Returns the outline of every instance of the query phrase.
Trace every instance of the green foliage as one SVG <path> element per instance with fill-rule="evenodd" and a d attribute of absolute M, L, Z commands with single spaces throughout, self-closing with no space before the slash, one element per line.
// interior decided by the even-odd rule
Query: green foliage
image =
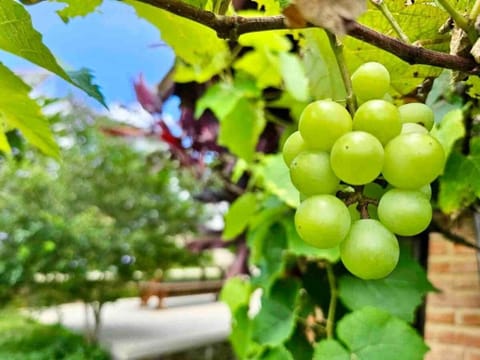
<path fill-rule="evenodd" d="M 0 284 L 0 295 L 6 297 L 18 288 L 38 289 L 30 293 L 36 297 L 46 289 L 46 302 L 50 296 L 62 300 L 78 297 L 86 301 L 114 299 L 122 293 L 125 282 L 131 280 L 135 271 L 140 271 L 148 278 L 158 268 L 165 269 L 171 266 L 198 262 L 202 259 L 179 248 L 175 242 L 177 236 L 193 231 L 200 216 L 200 208 L 193 203 L 181 174 L 159 153 L 140 153 L 121 140 L 106 138 L 93 129 L 89 129 L 82 120 L 90 116 L 83 108 L 56 126 L 63 131 L 57 134 L 75 146 L 65 151 L 62 164 L 30 154 L 23 161 L 6 161 L 0 170 L 1 197 L 0 222 L 5 238 L 0 249 Z M 88 278 L 91 271 L 100 271 L 99 279 Z M 52 287 L 57 288 L 56 296 L 47 290 Z M 52 273 L 65 274 L 60 277 L 49 278 Z M 38 273 L 44 274 L 45 278 L 38 280 Z"/>
<path fill-rule="evenodd" d="M 471 139 L 470 154 L 464 155 L 456 151 L 450 154 L 443 175 L 440 180 L 439 205 L 444 212 L 449 213 L 456 211 L 473 203 L 476 199 L 480 198 L 480 182 L 478 181 L 480 174 L 480 138 Z"/>
<path fill-rule="evenodd" d="M 439 140 L 444 148 L 446 157 L 449 156 L 456 141 L 464 137 L 465 133 L 464 117 L 461 109 L 455 109 L 447 113 L 436 127 L 432 129 L 432 135 Z"/>
<path fill-rule="evenodd" d="M 254 214 L 256 209 L 257 197 L 252 193 L 246 193 L 234 201 L 231 205 L 228 212 L 225 217 L 225 227 L 223 233 L 223 237 L 226 241 L 234 238 L 243 232 L 247 226 L 250 219 Z"/>
<path fill-rule="evenodd" d="M 175 80 L 179 82 L 187 82 L 191 81 L 204 82 L 222 70 L 228 65 L 229 53 L 227 45 L 225 41 L 218 38 L 213 30 L 190 20 L 185 19 L 154 7 L 132 0 L 128 0 L 124 2 L 129 4 L 135 8 L 138 16 L 150 22 L 158 28 L 164 41 L 172 47 L 178 57 L 178 61 L 176 67 Z"/>
<path fill-rule="evenodd" d="M 48 48 L 42 43 L 42 35 L 33 28 L 30 15 L 24 7 L 13 0 L 0 0 L 0 49 L 24 58 L 56 74 L 72 84 L 80 88 L 100 102 L 105 105 L 103 97 L 96 87 L 89 82 L 80 81 L 68 75 L 63 68 L 59 66 L 56 60 Z"/>
<path fill-rule="evenodd" d="M 5 310 L 0 313 L 0 331 L 2 334 L 0 341 L 0 358 L 12 360 L 49 360 L 53 359 L 62 360 L 106 360 L 110 358 L 105 351 L 96 346 L 86 344 L 84 338 L 80 335 L 71 333 L 58 325 L 42 325 L 16 312 L 9 310 Z"/>
<path fill-rule="evenodd" d="M 75 0 L 56 0 L 57 2 L 61 2 L 66 4 L 67 6 L 57 12 L 64 22 L 68 22 L 72 18 L 80 16 L 85 16 L 89 14 L 102 4 L 103 0 L 85 0 L 81 1 Z"/>
<path fill-rule="evenodd" d="M 2 120 L 2 126 L 0 133 L 4 134 L 5 130 L 15 129 L 19 129 L 28 141 L 42 150 L 46 154 L 58 158 L 59 156 L 59 150 L 57 145 L 50 130 L 48 121 L 41 112 L 40 106 L 33 100 L 29 97 L 30 87 L 14 74 L 10 70 L 0 63 L 0 120 Z M 1 148 L 5 152 L 10 152 L 10 146 L 3 135 L 3 139 Z"/>
<path fill-rule="evenodd" d="M 350 354 L 343 347 L 340 343 L 335 340 L 328 339 L 318 343 L 315 347 L 315 350 L 313 360 L 321 360 L 325 359 L 334 360 L 350 360 Z"/>
<path fill-rule="evenodd" d="M 426 293 L 434 289 L 427 279 L 425 272 L 421 267 L 408 253 L 404 247 L 397 268 L 387 277 L 383 279 L 367 281 L 348 275 L 343 275 L 339 280 L 339 288 L 340 298 L 345 305 L 352 310 L 357 310 L 367 306 L 373 306 L 379 309 L 386 311 L 392 315 L 409 322 L 413 322 L 416 308 L 421 304 Z"/>
<path fill-rule="evenodd" d="M 351 356 L 355 356 L 360 360 L 379 360 L 387 358 L 394 360 L 416 359 L 421 360 L 428 349 L 418 334 L 409 325 L 385 312 L 375 308 L 368 307 L 345 316 L 338 324 L 337 329 L 338 337 L 346 346 Z M 336 354 L 343 354 L 343 352 L 336 346 Z"/>

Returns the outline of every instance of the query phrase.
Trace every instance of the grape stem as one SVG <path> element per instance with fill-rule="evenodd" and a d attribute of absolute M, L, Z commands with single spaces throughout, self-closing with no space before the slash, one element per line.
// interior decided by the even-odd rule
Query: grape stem
<path fill-rule="evenodd" d="M 334 335 L 334 331 L 335 315 L 338 295 L 338 291 L 336 285 L 335 276 L 332 265 L 329 261 L 325 263 L 330 292 L 330 300 L 328 309 L 328 313 L 326 323 L 326 330 L 327 338 L 331 339 Z"/>
<path fill-rule="evenodd" d="M 410 43 L 410 41 L 408 37 L 402 29 L 385 3 L 384 0 L 370 0 L 373 5 L 379 9 L 390 24 L 401 40 L 406 43 Z"/>
<path fill-rule="evenodd" d="M 467 35 L 472 44 L 474 43 L 477 37 L 474 30 L 470 26 L 469 21 L 461 14 L 450 4 L 448 0 L 438 0 L 438 2 L 451 17 L 454 21 L 456 25 L 464 31 Z"/>
<path fill-rule="evenodd" d="M 332 32 L 326 31 L 330 42 L 330 45 L 336 58 L 337 64 L 339 68 L 346 92 L 346 99 L 347 107 L 351 115 L 353 116 L 356 110 L 356 99 L 353 90 L 350 75 L 347 68 L 345 60 L 343 54 L 343 45 Z"/>

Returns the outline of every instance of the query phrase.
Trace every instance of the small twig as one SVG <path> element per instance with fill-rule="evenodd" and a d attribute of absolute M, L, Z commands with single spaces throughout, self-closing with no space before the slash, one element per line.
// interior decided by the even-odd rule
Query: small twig
<path fill-rule="evenodd" d="M 330 300 L 328 309 L 328 313 L 326 323 L 326 330 L 327 338 L 331 339 L 334 335 L 334 328 L 336 308 L 338 292 L 336 285 L 335 276 L 331 262 L 326 262 L 325 264 L 330 292 Z"/>
<path fill-rule="evenodd" d="M 408 37 L 404 32 L 383 0 L 371 0 L 371 3 L 379 9 L 390 24 L 401 40 L 406 43 L 410 43 L 410 41 Z"/>
<path fill-rule="evenodd" d="M 355 113 L 356 109 L 356 99 L 353 90 L 350 75 L 347 68 L 343 53 L 343 46 L 338 40 L 336 36 L 328 31 L 326 31 L 329 41 L 337 62 L 339 68 L 346 92 L 346 99 L 347 107 L 352 117 Z"/>
<path fill-rule="evenodd" d="M 480 246 L 467 240 L 463 237 L 454 233 L 449 230 L 442 227 L 436 221 L 432 221 L 430 225 L 429 230 L 431 232 L 436 232 L 440 233 L 446 237 L 448 239 L 454 243 L 475 249 L 475 250 L 480 251 Z"/>
<path fill-rule="evenodd" d="M 470 21 L 475 22 L 477 18 L 480 14 L 480 0 L 476 0 L 471 10 L 469 15 Z"/>
<path fill-rule="evenodd" d="M 454 21 L 456 25 L 464 31 L 468 35 L 469 39 L 472 43 L 472 45 L 475 41 L 477 36 L 475 34 L 472 30 L 468 21 L 465 17 L 461 14 L 450 4 L 448 0 L 438 0 L 438 2 L 448 13 Z"/>

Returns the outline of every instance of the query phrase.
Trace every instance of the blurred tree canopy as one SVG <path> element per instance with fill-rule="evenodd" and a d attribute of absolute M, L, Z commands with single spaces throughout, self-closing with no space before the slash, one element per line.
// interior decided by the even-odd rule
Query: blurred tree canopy
<path fill-rule="evenodd" d="M 194 264 L 200 261 L 199 255 L 192 255 L 182 247 L 182 238 L 195 231 L 202 218 L 201 206 L 191 198 L 192 182 L 186 172 L 168 160 L 166 152 L 139 145 L 134 139 L 116 138 L 104 135 L 99 127 L 108 125 L 108 119 L 96 118 L 85 108 L 74 106 L 67 114 L 56 113 L 51 119 L 57 140 L 63 148 L 61 162 L 43 156 L 31 149 L 20 150 L 23 141 L 17 139 L 16 157 L 4 158 L 0 170 L 0 298 L 5 301 L 16 292 L 38 299 L 40 294 L 48 302 L 75 299 L 104 302 L 118 297 L 124 283 L 141 273 L 147 279 L 158 269 L 165 269 L 173 265 Z"/>

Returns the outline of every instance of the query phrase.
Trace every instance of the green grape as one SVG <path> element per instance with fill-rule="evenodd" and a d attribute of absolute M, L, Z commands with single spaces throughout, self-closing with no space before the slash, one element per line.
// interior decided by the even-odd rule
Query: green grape
<path fill-rule="evenodd" d="M 353 121 L 353 130 L 365 131 L 375 136 L 384 145 L 394 137 L 400 134 L 402 126 L 400 119 L 399 111 L 396 106 L 384 100 L 370 100 L 360 106 L 354 116 Z"/>
<path fill-rule="evenodd" d="M 385 193 L 380 200 L 378 207 L 378 212 L 379 220 L 391 231 L 399 235 L 406 236 L 410 236 L 418 234 L 427 228 L 432 218 L 432 208 L 430 202 L 422 192 L 414 190 L 410 190 L 392 189 Z"/>
<path fill-rule="evenodd" d="M 329 151 L 336 139 L 345 133 L 351 131 L 352 127 L 352 119 L 348 111 L 342 106 L 331 100 L 320 100 L 309 104 L 301 114 L 299 122 L 299 130 L 308 148 L 316 150 Z"/>
<path fill-rule="evenodd" d="M 290 135 L 286 140 L 283 146 L 282 152 L 284 161 L 288 167 L 295 157 L 301 152 L 306 150 L 306 146 L 304 141 L 299 131 L 296 131 Z"/>
<path fill-rule="evenodd" d="M 416 133 L 421 133 L 428 134 L 429 132 L 425 127 L 419 124 L 415 123 L 403 123 L 402 125 L 401 134 Z"/>
<path fill-rule="evenodd" d="M 383 171 L 382 172 L 385 179 L 395 187 L 405 189 L 410 189 L 414 190 L 432 182 L 442 171 L 445 161 L 445 155 L 442 145 L 434 138 L 428 134 L 412 133 L 399 135 L 389 142 L 385 148 L 385 155 Z"/>
<path fill-rule="evenodd" d="M 332 195 L 317 195 L 309 198 L 302 202 L 295 213 L 295 223 L 296 229 L 299 235 L 306 243 L 319 248 L 330 248 L 338 245 L 345 237 L 350 229 L 351 221 L 349 210 L 341 200 Z"/>
<path fill-rule="evenodd" d="M 293 185 L 304 195 L 309 196 L 319 194 L 329 194 L 335 192 L 339 184 L 339 180 L 332 170 L 330 163 L 329 154 L 325 152 L 318 152 L 306 151 L 301 153 L 293 159 L 290 168 L 290 175 Z"/>
<path fill-rule="evenodd" d="M 353 91 L 358 98 L 364 101 L 383 98 L 390 88 L 390 75 L 387 69 L 382 64 L 375 62 L 367 62 L 357 68 L 351 77 Z"/>
<path fill-rule="evenodd" d="M 431 185 L 430 184 L 426 184 L 418 189 L 419 193 L 420 192 L 429 200 L 431 199 L 432 193 Z"/>
<path fill-rule="evenodd" d="M 400 117 L 402 123 L 416 123 L 423 126 L 428 130 L 432 129 L 434 122 L 434 113 L 430 107 L 422 103 L 408 103 L 410 104 L 405 104 L 399 107 Z"/>
<path fill-rule="evenodd" d="M 349 184 L 356 185 L 360 185 L 368 183 L 374 180 L 380 173 L 383 167 L 384 151 L 380 141 L 370 134 L 362 131 L 354 131 L 343 135 L 336 141 L 332 148 L 330 156 L 330 160 L 333 171 L 341 180 Z"/>
<path fill-rule="evenodd" d="M 351 273 L 360 278 L 367 280 L 384 278 L 392 272 L 398 263 L 399 255 L 399 245 L 395 235 L 391 232 L 377 220 L 371 219 L 361 219 L 352 225 L 349 233 L 345 239 L 340 245 L 340 252 L 342 261 L 345 266 Z"/>

